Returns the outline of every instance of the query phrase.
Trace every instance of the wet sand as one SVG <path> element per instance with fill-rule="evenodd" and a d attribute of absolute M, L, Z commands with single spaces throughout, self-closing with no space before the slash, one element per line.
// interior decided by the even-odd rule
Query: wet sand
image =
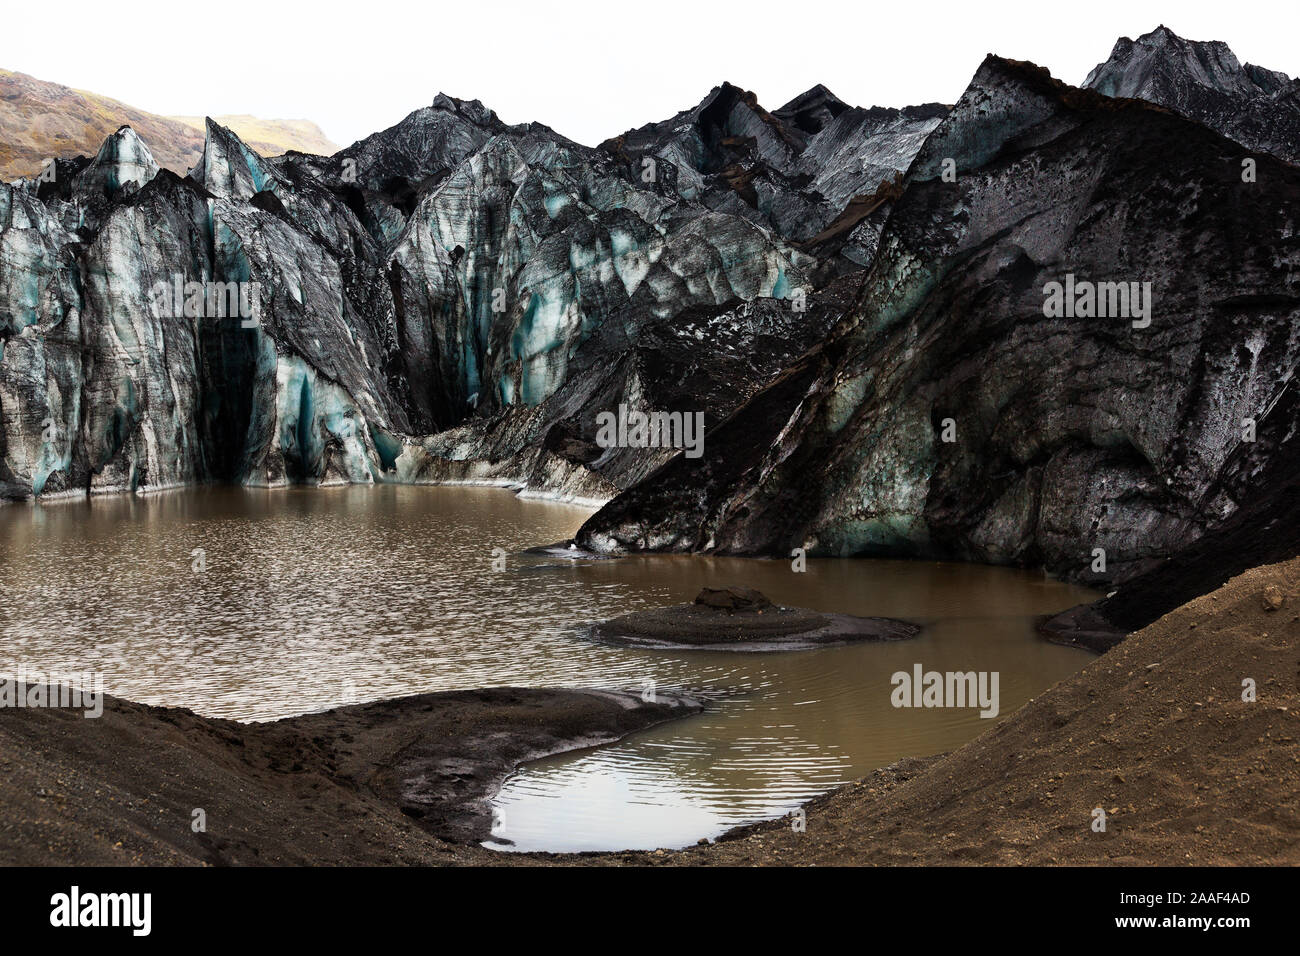
<path fill-rule="evenodd" d="M 701 708 L 694 700 L 660 692 L 651 704 L 630 693 L 498 688 L 411 696 L 256 725 L 202 717 L 184 709 L 156 707 L 106 697 L 103 716 L 89 720 L 72 709 L 0 709 L 0 863 L 29 865 L 218 864 L 417 865 L 498 860 L 501 854 L 476 845 L 491 834 L 490 798 L 519 763 L 557 752 L 611 742 L 631 732 Z M 203 810 L 206 831 L 195 831 L 196 810 Z"/>

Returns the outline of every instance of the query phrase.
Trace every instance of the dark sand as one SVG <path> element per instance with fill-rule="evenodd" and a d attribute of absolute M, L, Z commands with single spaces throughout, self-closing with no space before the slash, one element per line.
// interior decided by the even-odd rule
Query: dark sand
<path fill-rule="evenodd" d="M 490 799 L 518 764 L 544 755 L 609 742 L 652 724 L 701 709 L 696 701 L 660 692 L 654 704 L 628 693 L 500 688 L 420 695 L 258 724 L 204 718 L 182 709 L 153 707 L 108 697 L 101 718 L 86 719 L 80 710 L 0 709 L 0 864 L 433 864 L 494 860 L 502 855 L 475 845 L 490 834 Z M 192 832 L 193 809 L 206 811 L 206 833 Z"/>

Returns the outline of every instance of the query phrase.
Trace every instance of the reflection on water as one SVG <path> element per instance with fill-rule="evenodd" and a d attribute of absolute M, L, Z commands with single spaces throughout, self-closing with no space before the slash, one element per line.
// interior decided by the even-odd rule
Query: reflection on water
<path fill-rule="evenodd" d="M 478 488 L 383 486 L 281 491 L 210 489 L 157 496 L 0 507 L 0 670 L 102 671 L 108 692 L 149 703 L 183 705 L 205 715 L 262 720 L 403 694 L 494 685 L 577 686 L 689 688 L 715 698 L 707 714 L 642 732 L 616 745 L 536 762 L 512 777 L 497 800 L 503 822 L 496 832 L 519 849 L 580 850 L 684 845 L 732 826 L 785 812 L 803 799 L 903 756 L 936 753 L 961 745 L 991 724 L 974 711 L 893 709 L 889 676 L 920 661 L 927 670 L 999 670 L 1002 716 L 1083 665 L 1087 655 L 1040 641 L 1030 618 L 1094 598 L 1093 593 L 1018 571 L 924 562 L 812 561 L 801 575 L 783 561 L 660 556 L 576 564 L 518 554 L 525 547 L 569 537 L 589 510 L 519 499 L 504 490 Z M 762 655 L 636 650 L 593 644 L 576 632 L 576 625 L 634 610 L 688 600 L 702 587 L 737 583 L 757 587 L 780 604 L 920 620 L 929 626 L 916 641 Z M 504 572 L 493 571 L 493 548 L 511 553 Z"/>

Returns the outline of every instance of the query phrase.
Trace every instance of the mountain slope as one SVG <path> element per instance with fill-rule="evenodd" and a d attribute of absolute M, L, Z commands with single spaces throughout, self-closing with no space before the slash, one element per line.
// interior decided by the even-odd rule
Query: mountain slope
<path fill-rule="evenodd" d="M 763 108 L 753 93 L 725 82 L 714 88 L 700 104 L 667 120 L 631 130 L 604 143 L 601 147 L 644 176 L 647 169 L 681 196 L 763 224 L 794 241 L 809 240 L 823 231 L 855 197 L 875 193 L 880 184 L 903 172 L 926 137 L 948 110 L 937 104 L 900 109 L 850 107 L 823 86 L 815 86 L 772 113 Z"/>
<path fill-rule="evenodd" d="M 1118 40 L 1108 60 L 1095 67 L 1083 85 L 1109 96 L 1139 98 L 1165 106 L 1206 125 L 1253 149 L 1268 152 L 1293 162 L 1300 162 L 1300 82 L 1282 73 L 1247 64 L 1242 65 L 1227 45 L 1217 41 L 1188 41 L 1162 25 L 1134 41 L 1126 37 Z"/>
<path fill-rule="evenodd" d="M 1247 505 L 1279 495 L 1296 420 L 1288 386 L 1300 363 L 1300 250 L 1292 220 L 1300 195 L 1300 170 L 1260 155 L 1268 190 L 1240 179 L 1242 148 L 1201 126 L 1138 100 L 1118 100 L 1064 86 L 1038 67 L 991 57 L 912 163 L 859 299 L 827 341 L 709 435 L 712 451 L 697 462 L 679 457 L 592 516 L 578 538 L 593 550 L 687 550 L 784 555 L 797 546 L 825 555 L 880 554 L 1038 565 L 1076 581 L 1111 586 L 1154 568 Z M 1047 314 L 1045 290 L 1069 276 L 1090 282 L 1151 283 L 1149 324 L 1134 315 Z M 1297 543 L 1293 525 L 1253 531 Z M 948 158 L 956 161 L 955 183 L 941 176 Z"/>
<path fill-rule="evenodd" d="M 339 149 L 314 122 L 303 119 L 264 119 L 247 114 L 212 116 L 217 123 L 232 130 L 251 148 L 263 156 L 276 156 L 292 150 L 326 156 L 331 155 Z M 205 130 L 205 118 L 200 116 L 173 116 L 168 117 L 200 131 Z"/>
<path fill-rule="evenodd" d="M 534 124 L 507 128 L 483 105 L 439 96 L 430 107 L 334 156 L 259 157 L 233 131 L 209 119 L 203 151 L 184 180 L 159 167 L 131 127 L 114 132 L 93 160 L 60 161 L 56 181 L 0 185 L 0 495 L 7 497 L 149 490 L 216 480 L 262 485 L 434 480 L 448 477 L 541 483 L 541 489 L 606 498 L 661 456 L 589 455 L 596 411 L 662 393 L 694 413 L 711 394 L 736 402 L 811 343 L 801 332 L 826 326 L 788 303 L 813 261 L 755 222 L 640 185 L 619 162 Z M 253 316 L 209 312 L 202 298 L 182 310 L 169 290 L 237 285 Z M 718 350 L 755 347 L 762 347 L 754 362 L 728 362 Z M 662 343 L 663 357 L 633 358 L 642 340 Z M 662 324 L 692 317 L 693 343 Z M 568 389 L 571 368 L 599 372 Z"/>
<path fill-rule="evenodd" d="M 104 96 L 40 80 L 27 75 L 0 69 L 0 181 L 37 174 L 48 159 L 95 154 L 103 140 L 123 125 L 130 125 L 147 144 L 160 165 L 182 176 L 199 157 L 204 141 L 202 121 L 166 117 L 144 111 Z M 332 152 L 336 149 L 314 124 L 297 120 L 264 120 L 242 116 L 232 125 L 255 134 L 250 145 L 265 156 L 294 149 L 306 152 Z"/>

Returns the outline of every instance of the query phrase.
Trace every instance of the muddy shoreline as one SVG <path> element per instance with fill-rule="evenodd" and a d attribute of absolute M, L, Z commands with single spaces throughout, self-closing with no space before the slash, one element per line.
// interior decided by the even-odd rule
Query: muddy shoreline
<path fill-rule="evenodd" d="M 2 709 L 0 719 L 0 864 L 361 865 L 494 862 L 501 854 L 477 845 L 491 834 L 491 800 L 519 764 L 556 753 L 610 743 L 636 731 L 702 710 L 700 700 L 660 690 L 652 703 L 631 692 L 548 689 L 494 688 L 419 695 L 340 708 L 266 723 L 247 723 L 203 717 L 181 708 L 156 707 L 105 696 L 103 716 L 90 720 L 74 709 Z"/>

